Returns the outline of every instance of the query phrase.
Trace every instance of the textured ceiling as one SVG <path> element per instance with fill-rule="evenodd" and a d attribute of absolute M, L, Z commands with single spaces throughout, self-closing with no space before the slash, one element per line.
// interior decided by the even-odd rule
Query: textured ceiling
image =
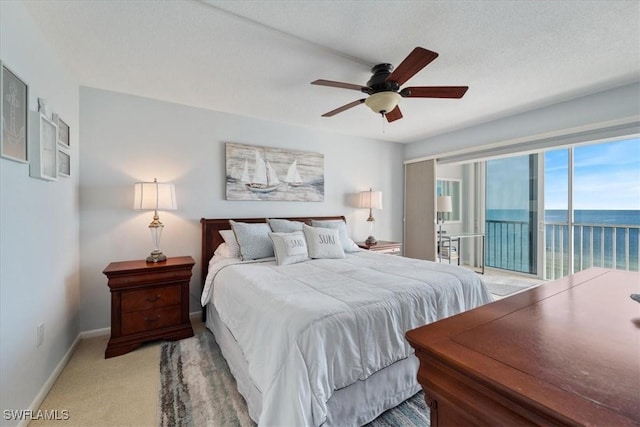
<path fill-rule="evenodd" d="M 59 56 L 77 75 L 82 85 L 333 132 L 405 143 L 605 89 L 640 80 L 640 1 L 229 1 L 184 1 L 30 1 L 26 5 Z M 416 45 L 439 53 L 439 57 L 405 84 L 410 86 L 467 85 L 471 87 L 463 99 L 402 99 L 403 119 L 384 126 L 381 118 L 362 105 L 327 119 L 320 115 L 364 96 L 356 91 L 309 85 L 312 80 L 325 79 L 364 85 L 369 78 L 371 65 L 387 61 L 397 66 Z"/>

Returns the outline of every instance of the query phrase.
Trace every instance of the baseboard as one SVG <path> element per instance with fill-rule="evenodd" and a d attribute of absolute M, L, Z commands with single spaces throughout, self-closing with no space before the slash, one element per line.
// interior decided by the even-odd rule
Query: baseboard
<path fill-rule="evenodd" d="M 40 391 L 32 402 L 29 408 L 34 413 L 36 413 L 52 387 L 71 358 L 77 347 L 81 339 L 82 332 L 75 339 L 70 347 L 42 387 Z M 18 427 L 27 427 L 30 421 L 27 417 L 18 423 Z"/>
<path fill-rule="evenodd" d="M 196 312 L 191 312 L 189 313 L 189 317 L 192 322 L 201 322 L 202 311 L 198 311 Z"/>
<path fill-rule="evenodd" d="M 82 339 L 85 339 L 103 336 L 108 335 L 110 335 L 111 329 L 110 327 L 106 327 L 108 328 L 103 328 L 86 331 L 80 332 L 79 336 L 81 340 Z"/>

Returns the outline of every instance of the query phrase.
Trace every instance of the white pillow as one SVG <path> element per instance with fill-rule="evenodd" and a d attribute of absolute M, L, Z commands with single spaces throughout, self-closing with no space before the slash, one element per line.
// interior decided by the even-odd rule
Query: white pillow
<path fill-rule="evenodd" d="M 242 260 L 250 260 L 274 257 L 273 245 L 269 236 L 271 229 L 267 223 L 246 223 L 229 220 L 230 223 L 240 248 L 240 252 Z"/>
<path fill-rule="evenodd" d="M 345 254 L 340 241 L 339 232 L 337 229 L 313 227 L 303 224 L 303 232 L 307 243 L 309 256 L 312 258 L 345 258 Z"/>
<path fill-rule="evenodd" d="M 229 245 L 229 244 L 222 242 L 217 248 L 214 253 L 214 256 L 216 256 L 220 258 L 239 258 L 240 256 L 239 252 L 234 252 Z"/>
<path fill-rule="evenodd" d="M 285 265 L 292 264 L 308 260 L 309 258 L 305 236 L 301 230 L 289 233 L 282 233 L 272 232 L 268 235 L 272 239 L 277 265 Z"/>
<path fill-rule="evenodd" d="M 240 247 L 233 231 L 234 230 L 220 230 L 219 233 L 222 237 L 227 246 L 227 250 L 230 258 L 240 258 Z"/>
<path fill-rule="evenodd" d="M 317 227 L 330 228 L 338 230 L 340 235 L 340 239 L 344 252 L 353 252 L 360 251 L 360 249 L 357 245 L 348 235 L 346 224 L 343 220 L 312 220 L 312 226 Z"/>
<path fill-rule="evenodd" d="M 302 231 L 302 222 L 298 221 L 292 221 L 284 219 L 267 219 L 268 224 L 273 232 L 277 232 L 288 233 L 296 231 Z"/>

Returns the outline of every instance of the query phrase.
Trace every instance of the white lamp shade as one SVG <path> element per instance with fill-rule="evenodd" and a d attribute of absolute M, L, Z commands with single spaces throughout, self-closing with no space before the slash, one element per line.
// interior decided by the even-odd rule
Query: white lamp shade
<path fill-rule="evenodd" d="M 450 196 L 437 196 L 436 204 L 436 208 L 437 212 L 451 212 L 453 211 L 452 206 L 452 197 Z"/>
<path fill-rule="evenodd" d="M 371 95 L 365 99 L 365 103 L 373 112 L 378 113 L 388 113 L 395 109 L 401 99 L 401 95 L 396 92 L 387 91 L 383 91 Z"/>
<path fill-rule="evenodd" d="M 177 210 L 177 204 L 174 185 L 169 183 L 147 182 L 137 182 L 134 187 L 134 210 Z"/>
<path fill-rule="evenodd" d="M 362 208 L 373 209 L 377 209 L 382 210 L 382 193 L 379 191 L 364 191 L 360 193 L 359 207 Z"/>

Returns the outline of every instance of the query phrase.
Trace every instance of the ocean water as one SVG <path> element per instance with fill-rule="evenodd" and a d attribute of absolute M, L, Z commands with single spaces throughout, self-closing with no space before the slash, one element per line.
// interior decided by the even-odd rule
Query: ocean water
<path fill-rule="evenodd" d="M 574 213 L 574 222 L 577 224 L 605 224 L 628 225 L 640 225 L 640 210 L 576 210 Z M 486 213 L 486 220 L 511 221 L 528 221 L 529 215 L 527 210 L 509 209 L 489 209 Z M 568 218 L 567 210 L 546 210 L 544 217 L 545 223 L 566 223 Z"/>
<path fill-rule="evenodd" d="M 640 256 L 640 210 L 575 210 L 574 215 L 574 273 L 593 266 L 638 271 Z M 529 215 L 526 210 L 518 210 L 496 209 L 487 211 L 487 221 L 486 228 L 487 238 L 486 265 L 529 273 L 537 273 L 535 265 L 530 256 L 530 240 L 534 234 L 528 223 Z M 546 237 L 545 246 L 546 268 L 544 276 L 552 279 L 568 275 L 568 216 L 566 210 L 546 210 L 544 217 Z"/>
<path fill-rule="evenodd" d="M 640 225 L 640 210 L 575 210 L 574 215 L 574 223 L 579 224 L 599 224 L 622 225 Z M 567 222 L 567 210 L 545 210 L 545 223 Z"/>

